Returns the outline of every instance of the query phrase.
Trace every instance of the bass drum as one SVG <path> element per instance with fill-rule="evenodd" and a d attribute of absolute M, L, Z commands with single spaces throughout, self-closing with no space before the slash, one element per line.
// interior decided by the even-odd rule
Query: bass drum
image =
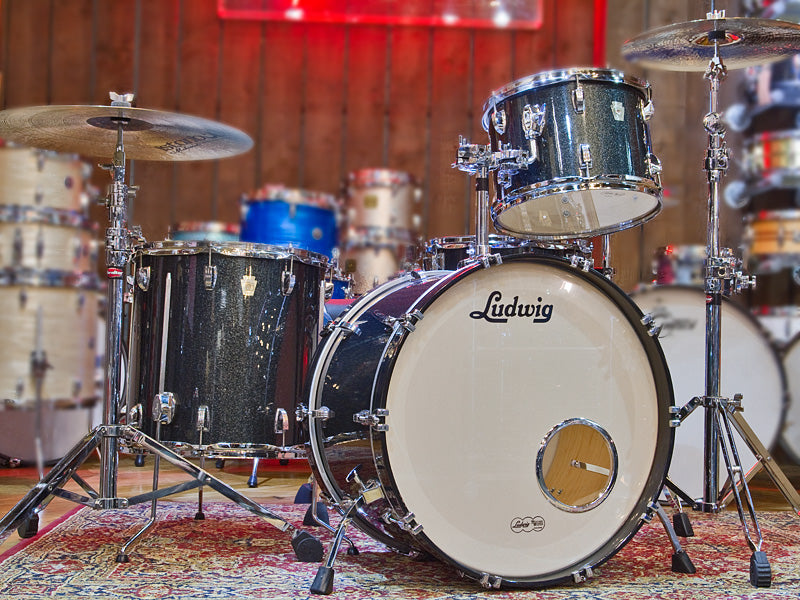
<path fill-rule="evenodd" d="M 316 477 L 331 500 L 345 509 L 364 492 L 365 502 L 353 519 L 365 532 L 398 551 L 430 553 L 487 587 L 534 587 L 591 576 L 592 568 L 608 559 L 635 534 L 661 489 L 674 439 L 669 424 L 672 396 L 666 364 L 658 345 L 641 322 L 641 313 L 620 289 L 595 272 L 575 269 L 562 259 L 512 256 L 486 269 L 478 261 L 453 272 L 410 273 L 366 293 L 335 321 L 314 357 L 308 385 L 310 461 Z"/>
<path fill-rule="evenodd" d="M 796 464 L 800 464 L 800 334 L 798 334 L 788 346 L 783 358 L 783 363 L 787 379 L 789 398 L 785 421 L 781 437 L 782 446 L 792 458 Z"/>
<path fill-rule="evenodd" d="M 732 302 L 724 300 L 722 305 L 721 354 L 721 396 L 731 398 L 737 393 L 743 394 L 744 417 L 765 446 L 769 449 L 777 441 L 784 415 L 785 395 L 783 371 L 779 360 L 763 330 L 752 316 Z M 676 399 L 680 406 L 705 393 L 705 295 L 702 289 L 679 286 L 655 286 L 636 291 L 631 296 L 643 311 L 651 314 L 662 328 L 659 338 L 669 366 Z M 703 497 L 704 455 L 704 412 L 701 408 L 682 422 L 676 433 L 675 446 L 669 473 L 671 481 L 694 498 Z M 736 444 L 745 472 L 750 471 L 758 461 L 738 434 L 734 433 Z M 719 456 L 720 485 L 724 483 L 727 471 L 720 451 Z"/>

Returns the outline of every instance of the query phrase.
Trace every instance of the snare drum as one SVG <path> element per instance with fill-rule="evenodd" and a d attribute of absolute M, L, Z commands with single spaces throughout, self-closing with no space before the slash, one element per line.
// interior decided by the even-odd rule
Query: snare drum
<path fill-rule="evenodd" d="M 49 151 L 27 148 L 0 141 L 0 205 L 27 205 L 42 208 L 46 207 L 74 212 L 86 213 L 90 200 L 87 191 L 87 181 L 91 173 L 91 166 L 81 161 L 76 155 L 58 153 Z"/>
<path fill-rule="evenodd" d="M 769 448 L 776 442 L 782 425 L 785 402 L 784 380 L 781 364 L 765 333 L 752 316 L 732 302 L 722 299 L 722 354 L 720 390 L 722 396 L 731 398 L 738 393 L 743 394 L 744 416 L 760 440 Z M 677 404 L 682 405 L 705 393 L 705 294 L 702 289 L 679 286 L 654 286 L 635 291 L 631 297 L 646 312 L 651 314 L 662 328 L 659 339 L 667 361 Z M 671 480 L 694 498 L 703 497 L 704 451 L 704 417 L 698 412 L 684 420 L 676 431 L 675 444 L 669 474 Z M 759 462 L 736 433 L 736 446 L 746 473 Z M 719 474 L 727 472 L 720 452 Z"/>
<path fill-rule="evenodd" d="M 526 153 L 525 164 L 493 171 L 497 196 L 490 208 L 496 229 L 514 236 L 536 239 L 563 239 L 594 236 L 618 231 L 643 223 L 657 215 L 661 208 L 660 163 L 651 150 L 648 121 L 652 111 L 650 84 L 614 70 L 569 69 L 542 73 L 518 80 L 494 92 L 484 106 L 483 126 L 489 133 L 492 150 L 499 151 L 508 148 Z"/>
<path fill-rule="evenodd" d="M 326 267 L 326 257 L 303 250 L 236 242 L 192 242 L 168 241 L 149 244 L 135 255 L 136 282 L 132 312 L 129 395 L 143 416 L 141 426 L 146 434 L 155 436 L 155 425 L 150 417 L 154 395 L 164 392 L 171 394 L 176 406 L 172 423 L 160 426 L 162 442 L 184 456 L 239 457 L 261 457 L 274 455 L 280 448 L 300 443 L 301 431 L 295 420 L 295 406 L 301 393 L 307 361 L 316 346 L 321 325 L 323 280 Z"/>
<path fill-rule="evenodd" d="M 242 204 L 241 240 L 279 246 L 290 246 L 310 251 L 331 258 L 337 243 L 338 213 L 338 205 L 335 196 L 313 191 L 287 188 L 281 185 L 266 184 L 250 196 L 243 197 Z"/>
<path fill-rule="evenodd" d="M 308 385 L 310 460 L 317 480 L 335 503 L 346 506 L 360 495 L 359 481 L 372 490 L 369 501 L 353 513 L 354 522 L 371 536 L 400 551 L 421 550 L 449 563 L 468 577 L 491 587 L 532 587 L 573 580 L 609 558 L 635 534 L 661 490 L 674 436 L 669 424 L 672 399 L 667 370 L 657 343 L 641 323 L 642 314 L 620 289 L 594 271 L 585 272 L 560 259 L 511 256 L 498 265 L 472 264 L 456 271 L 408 273 L 363 295 L 334 323 L 314 357 Z"/>
<path fill-rule="evenodd" d="M 0 266 L 5 267 L 33 269 L 47 269 L 68 272 L 73 271 L 87 273 L 94 272 L 97 261 L 98 245 L 96 238 L 97 227 L 95 223 L 77 213 L 46 208 L 42 209 L 28 206 L 12 206 L 0 205 Z"/>

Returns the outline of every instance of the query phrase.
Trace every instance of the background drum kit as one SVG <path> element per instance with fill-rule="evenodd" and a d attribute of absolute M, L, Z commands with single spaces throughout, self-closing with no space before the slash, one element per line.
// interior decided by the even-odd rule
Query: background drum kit
<path fill-rule="evenodd" d="M 36 514 L 54 495 L 98 509 L 121 509 L 133 503 L 152 502 L 151 519 L 121 550 L 116 560 L 128 560 L 127 548 L 155 522 L 157 498 L 206 485 L 290 533 L 299 560 L 322 561 L 322 543 L 226 485 L 203 468 L 205 458 L 257 458 L 291 452 L 306 456 L 325 499 L 342 517 L 336 530 L 318 514 L 316 489 L 308 517 L 336 533 L 310 591 L 331 593 L 336 553 L 351 522 L 398 552 L 431 554 L 487 588 L 534 587 L 586 580 L 654 515 L 662 521 L 674 548 L 673 570 L 689 573 L 695 569 L 675 536 L 692 534 L 685 517 L 672 526 L 658 500 L 665 493 L 702 511 L 718 511 L 723 503 L 718 473 L 725 471 L 751 550 L 750 580 L 754 586 L 769 586 L 771 575 L 749 489 L 732 431 L 754 452 L 796 512 L 800 499 L 738 409 L 768 384 L 780 385 L 780 366 L 767 358 L 756 390 L 727 377 L 739 357 L 721 356 L 721 328 L 751 350 L 757 335 L 724 297 L 753 285 L 719 241 L 719 188 L 728 164 L 717 94 L 726 70 L 775 61 L 800 52 L 800 25 L 768 19 L 727 18 L 713 7 L 707 18 L 649 31 L 624 44 L 624 56 L 651 68 L 704 72 L 710 83 L 709 112 L 702 121 L 710 142 L 704 166 L 709 184 L 708 237 L 701 290 L 663 287 L 639 293 L 636 300 L 660 318 L 661 294 L 682 320 L 704 320 L 704 340 L 670 335 L 664 341 L 699 350 L 685 359 L 706 380 L 703 392 L 671 380 L 655 321 L 610 280 L 607 235 L 651 220 L 661 209 L 660 163 L 651 150 L 648 121 L 654 109 L 648 83 L 612 69 L 565 69 L 528 76 L 492 92 L 483 110 L 489 145 L 460 141 L 455 167 L 476 177 L 476 235 L 433 239 L 420 259 L 418 193 L 409 175 L 373 168 L 349 175 L 347 218 L 341 253 L 336 247 L 336 198 L 270 184 L 243 198 L 241 231 L 223 224 L 180 223 L 165 241 L 147 243 L 127 224 L 125 160 L 199 160 L 235 156 L 253 143 L 243 132 L 204 119 L 131 107 L 132 97 L 112 94 L 111 106 L 45 106 L 0 111 L 1 136 L 27 146 L 111 159 L 106 237 L 107 290 L 103 418 L 0 523 L 0 536 L 17 527 L 22 535 L 36 534 Z M 153 453 L 156 483 L 161 458 L 189 474 L 190 482 L 128 499 L 116 497 L 118 455 Z M 668 478 L 678 425 L 703 407 L 702 457 L 691 454 L 676 463 L 683 480 Z M 45 336 L 51 325 L 41 317 L 30 325 L 36 342 L 30 364 L 40 403 L 52 381 L 45 368 L 56 344 Z M 100 484 L 97 492 L 75 472 L 95 448 L 100 454 Z M 594 270 L 588 238 L 604 235 L 603 270 Z M 335 320 L 326 314 L 326 297 L 349 298 Z M 123 330 L 126 296 L 131 302 L 127 344 Z M 74 478 L 90 497 L 63 489 Z M 489 235 L 488 216 L 502 235 Z M 79 242 L 73 260 L 86 260 Z M 424 268 L 397 270 L 416 260 Z"/>

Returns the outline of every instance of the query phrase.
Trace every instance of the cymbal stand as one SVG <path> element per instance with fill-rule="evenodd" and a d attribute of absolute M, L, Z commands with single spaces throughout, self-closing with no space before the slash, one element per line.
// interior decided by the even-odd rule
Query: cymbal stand
<path fill-rule="evenodd" d="M 800 510 L 800 497 L 774 462 L 741 415 L 741 395 L 737 394 L 731 399 L 720 396 L 721 348 L 721 313 L 723 297 L 755 285 L 755 279 L 742 274 L 740 261 L 732 256 L 731 249 L 720 249 L 719 230 L 720 185 L 728 166 L 728 153 L 724 140 L 725 132 L 722 117 L 718 111 L 718 97 L 720 82 L 728 74 L 719 52 L 720 42 L 727 40 L 724 28 L 724 11 L 715 11 L 713 6 L 707 18 L 721 21 L 708 38 L 714 45 L 714 55 L 707 68 L 704 77 L 709 80 L 709 111 L 702 121 L 708 136 L 708 144 L 704 167 L 707 174 L 708 190 L 707 253 L 704 283 L 706 297 L 705 370 L 705 396 L 692 398 L 677 414 L 681 421 L 701 405 L 705 409 L 704 432 L 704 475 L 702 500 L 694 503 L 694 507 L 705 512 L 719 512 L 719 456 L 720 449 L 734 494 L 738 513 L 746 540 L 753 553 L 750 562 L 750 583 L 757 587 L 768 587 L 771 583 L 771 571 L 767 556 L 761 549 L 763 538 L 744 471 L 738 453 L 732 431 L 734 427 L 765 467 L 796 511 Z M 751 533 L 745 513 L 746 508 L 755 539 Z"/>
<path fill-rule="evenodd" d="M 33 537 L 38 531 L 38 515 L 55 496 L 99 510 L 125 508 L 148 501 L 153 502 L 152 523 L 157 499 L 207 485 L 244 508 L 264 518 L 280 531 L 292 533 L 291 543 L 298 559 L 304 562 L 321 561 L 323 551 L 321 542 L 307 532 L 298 529 L 274 513 L 246 497 L 209 473 L 129 424 L 120 424 L 123 311 L 125 274 L 132 254 L 131 242 L 132 232 L 128 230 L 126 203 L 137 191 L 125 184 L 125 154 L 123 140 L 124 129 L 131 119 L 125 117 L 123 109 L 132 107 L 133 94 L 120 95 L 111 93 L 111 107 L 120 107 L 118 115 L 108 119 L 117 126 L 117 141 L 112 164 L 102 167 L 112 172 L 112 182 L 106 204 L 109 210 L 110 227 L 106 230 L 106 253 L 108 285 L 106 356 L 106 366 L 102 424 L 89 433 L 61 459 L 17 505 L 0 520 L 0 543 L 16 528 L 21 537 Z M 118 457 L 121 439 L 131 447 L 146 450 L 167 461 L 191 476 L 193 480 L 162 489 L 156 489 L 157 470 L 154 475 L 154 490 L 128 499 L 117 497 Z M 79 468 L 98 447 L 100 451 L 100 471 L 99 492 L 77 474 Z M 89 497 L 62 489 L 70 479 L 77 483 Z M 121 554 L 124 558 L 129 545 L 150 527 L 150 522 L 124 546 Z M 155 407 L 161 406 L 172 393 L 156 394 Z M 152 417 L 160 419 L 160 412 Z"/>

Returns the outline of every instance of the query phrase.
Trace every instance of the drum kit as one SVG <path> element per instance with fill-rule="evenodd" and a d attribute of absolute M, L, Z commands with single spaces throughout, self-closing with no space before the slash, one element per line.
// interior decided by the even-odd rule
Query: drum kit
<path fill-rule="evenodd" d="M 375 281 L 323 329 L 327 225 L 319 221 L 318 247 L 300 248 L 279 239 L 250 239 L 245 227 L 270 211 L 326 207 L 327 198 L 295 198 L 297 192 L 269 186 L 246 198 L 242 241 L 179 239 L 143 244 L 127 223 L 126 203 L 133 192 L 125 183 L 125 160 L 197 160 L 233 156 L 250 148 L 249 137 L 218 122 L 131 107 L 132 97 L 112 94 L 111 106 L 38 107 L 0 111 L 0 135 L 36 147 L 112 158 L 106 252 L 108 287 L 104 420 L 56 465 L 0 523 L 0 537 L 15 527 L 24 535 L 36 534 L 36 515 L 55 495 L 97 509 L 122 509 L 134 503 L 152 502 L 151 519 L 121 550 L 116 560 L 127 561 L 127 548 L 154 523 L 157 498 L 207 485 L 291 535 L 296 555 L 305 562 L 324 559 L 320 541 L 237 492 L 202 468 L 205 457 L 246 457 L 302 447 L 313 472 L 311 518 L 336 533 L 310 590 L 325 595 L 333 590 L 333 565 L 342 542 L 351 523 L 399 553 L 434 556 L 486 588 L 532 588 L 587 580 L 655 515 L 663 523 L 673 547 L 673 571 L 695 572 L 675 533 L 691 535 L 686 518 L 672 526 L 658 500 L 665 488 L 698 510 L 720 510 L 719 469 L 723 463 L 752 555 L 749 579 L 754 586 L 770 586 L 771 573 L 744 471 L 731 432 L 738 431 L 797 513 L 800 498 L 741 414 L 741 394 L 721 395 L 721 317 L 735 321 L 722 300 L 753 283 L 719 242 L 719 186 L 728 165 L 716 95 L 727 69 L 776 60 L 800 51 L 800 26 L 772 20 L 727 18 L 712 6 L 707 18 L 647 32 L 623 45 L 626 58 L 654 68 L 704 72 L 710 83 L 710 111 L 702 121 L 708 136 L 708 241 L 705 268 L 705 390 L 678 407 L 656 324 L 609 278 L 608 235 L 653 219 L 661 209 L 660 163 L 651 150 L 648 120 L 653 112 L 649 84 L 612 69 L 563 69 L 523 78 L 492 93 L 483 110 L 489 145 L 460 142 L 454 167 L 476 177 L 476 236 L 432 240 L 423 269 Z M 117 497 L 118 452 L 153 453 L 157 481 L 159 460 L 165 459 L 191 476 L 190 482 L 128 499 Z M 697 407 L 704 407 L 700 501 L 667 477 L 677 428 Z M 121 411 L 123 305 L 128 272 L 133 292 L 127 407 Z M 96 448 L 101 456 L 100 490 L 94 491 L 75 471 Z M 342 518 L 335 529 L 317 514 L 319 490 Z M 587 238 L 603 236 L 603 270 L 594 270 Z M 414 217 L 401 215 L 396 235 L 379 234 L 398 248 Z M 73 478 L 90 497 L 62 489 Z M 680 302 L 702 305 L 702 295 L 694 292 Z M 374 180 L 353 178 L 356 189 L 374 186 Z M 510 237 L 488 235 L 489 216 L 497 229 Z M 497 193 L 490 207 L 490 177 Z M 395 189 L 410 183 L 390 180 Z"/>

